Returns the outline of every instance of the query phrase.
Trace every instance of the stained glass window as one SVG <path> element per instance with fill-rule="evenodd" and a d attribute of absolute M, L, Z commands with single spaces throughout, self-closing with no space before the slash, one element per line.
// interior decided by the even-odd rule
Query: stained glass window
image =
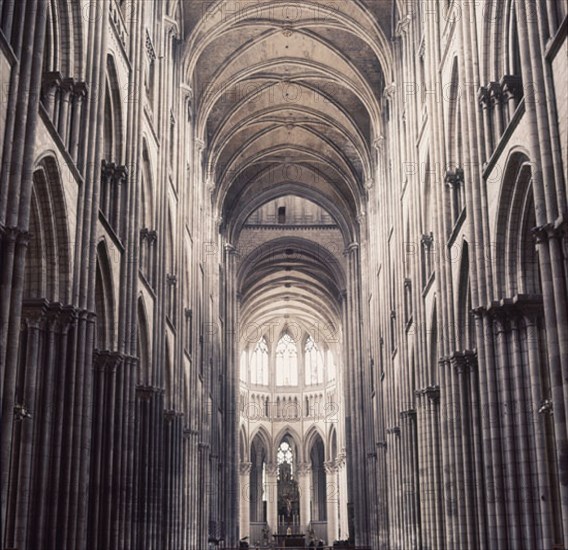
<path fill-rule="evenodd" d="M 279 342 L 276 349 L 276 384 L 279 386 L 294 386 L 298 384 L 297 346 L 289 334 L 285 333 L 282 337 Z"/>
<path fill-rule="evenodd" d="M 247 357 L 247 355 L 246 351 L 241 352 L 240 365 L 240 379 L 242 382 L 246 382 Z"/>
<path fill-rule="evenodd" d="M 313 338 L 310 336 L 307 340 L 305 347 L 305 384 L 308 385 L 322 384 L 324 381 L 324 366 L 323 355 L 319 350 Z"/>
<path fill-rule="evenodd" d="M 336 379 L 336 364 L 335 366 L 334 356 L 332 351 L 328 349 L 327 352 L 327 362 L 326 369 L 327 373 L 328 381 L 332 381 Z"/>
<path fill-rule="evenodd" d="M 289 442 L 285 438 L 281 443 L 278 449 L 277 454 L 278 476 L 280 473 L 280 468 L 284 463 L 289 467 L 290 473 L 293 477 L 294 468 L 293 470 L 293 455 L 292 448 Z"/>
<path fill-rule="evenodd" d="M 268 348 L 267 343 L 264 337 L 262 337 L 257 344 L 251 355 L 250 366 L 250 375 L 252 384 L 263 385 L 268 385 Z"/>

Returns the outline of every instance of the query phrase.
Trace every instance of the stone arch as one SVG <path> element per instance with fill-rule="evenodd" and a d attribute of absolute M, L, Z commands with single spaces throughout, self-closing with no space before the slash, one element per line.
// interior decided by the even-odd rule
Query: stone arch
<path fill-rule="evenodd" d="M 78 3 L 59 0 L 49 0 L 46 15 L 46 35 L 45 39 L 43 73 L 60 72 L 64 77 L 79 78 L 84 77 L 84 62 L 83 27 L 82 6 Z"/>
<path fill-rule="evenodd" d="M 172 347 L 166 335 L 165 342 L 165 356 L 163 377 L 165 393 L 165 408 L 174 410 L 176 402 L 175 395 L 176 391 L 175 382 L 176 378 L 174 370 L 175 361 L 174 360 Z"/>
<path fill-rule="evenodd" d="M 44 298 L 65 303 L 70 300 L 70 288 L 71 266 L 69 234 L 67 222 L 67 210 L 62 186 L 60 170 L 56 158 L 50 154 L 46 154 L 37 162 L 33 175 L 30 224 L 30 241 L 26 258 L 26 269 L 24 281 L 24 298 Z"/>
<path fill-rule="evenodd" d="M 328 447 L 325 443 L 326 437 L 322 430 L 315 424 L 309 428 L 304 437 L 304 456 L 309 458 L 312 447 L 319 438 L 322 442 L 326 451 Z"/>
<path fill-rule="evenodd" d="M 149 153 L 146 139 L 143 137 L 142 148 L 142 166 L 140 184 L 141 195 L 140 196 L 140 204 L 141 212 L 140 217 L 141 227 L 151 229 L 154 227 L 154 219 L 155 214 L 154 207 L 154 186 L 153 169 L 151 159 Z"/>
<path fill-rule="evenodd" d="M 329 432 L 328 439 L 328 443 L 326 447 L 328 452 L 327 455 L 328 460 L 332 461 L 338 458 L 339 451 L 338 442 L 337 431 L 336 426 L 332 425 Z"/>
<path fill-rule="evenodd" d="M 272 463 L 271 457 L 273 457 L 270 442 L 270 437 L 262 426 L 251 437 L 251 442 L 249 452 L 251 467 L 249 495 L 250 511 L 250 520 L 253 522 L 261 522 L 266 520 L 266 510 L 264 504 L 264 478 L 266 467 Z"/>
<path fill-rule="evenodd" d="M 145 302 L 143 296 L 139 296 L 137 307 L 137 330 L 138 334 L 137 343 L 137 353 L 139 360 L 139 378 L 142 384 L 149 384 L 151 377 L 152 364 L 151 345 L 150 332 Z"/>
<path fill-rule="evenodd" d="M 319 431 L 313 432 L 313 436 L 309 447 L 309 452 L 306 456 L 306 460 L 310 463 L 311 467 L 312 491 L 312 520 L 319 521 L 327 521 L 327 493 L 326 480 L 325 463 L 326 453 L 324 441 Z"/>
<path fill-rule="evenodd" d="M 463 244 L 459 278 L 456 308 L 457 329 L 458 343 L 460 350 L 472 350 L 475 346 L 475 323 L 472 312 L 472 297 L 470 273 L 469 248 L 467 241 L 464 239 Z"/>
<path fill-rule="evenodd" d="M 287 425 L 280 429 L 280 430 L 274 438 L 274 452 L 278 449 L 282 441 L 287 437 L 288 437 L 292 444 L 294 455 L 297 462 L 303 461 L 305 457 L 303 452 L 302 445 L 302 439 L 296 430 L 290 425 Z"/>
<path fill-rule="evenodd" d="M 241 426 L 239 433 L 239 458 L 240 462 L 248 462 L 250 458 L 249 449 L 247 442 L 246 431 L 244 426 Z"/>
<path fill-rule="evenodd" d="M 448 159 L 452 168 L 462 165 L 463 159 L 461 158 L 462 150 L 461 109 L 461 88 L 458 59 L 456 55 L 452 63 L 452 67 L 449 94 L 448 131 L 447 135 L 448 153 Z"/>
<path fill-rule="evenodd" d="M 106 242 L 103 238 L 97 245 L 95 288 L 96 335 L 96 348 L 101 351 L 106 350 L 112 350 L 115 340 L 115 299 L 114 294 L 112 270 L 108 247 Z"/>
<path fill-rule="evenodd" d="M 124 134 L 122 104 L 119 81 L 116 65 L 114 58 L 111 54 L 108 54 L 106 64 L 106 78 L 104 100 L 103 152 L 104 159 L 109 162 L 113 162 L 120 164 L 124 156 Z"/>
<path fill-rule="evenodd" d="M 523 150 L 513 150 L 509 156 L 503 175 L 495 233 L 496 246 L 495 250 L 496 258 L 496 277 L 498 297 L 509 297 L 520 293 L 531 294 L 540 294 L 540 282 L 536 249 L 530 231 L 537 225 L 532 188 L 532 168 L 529 158 Z"/>
<path fill-rule="evenodd" d="M 256 430 L 251 433 L 249 439 L 251 447 L 253 442 L 258 439 L 262 444 L 266 450 L 267 462 L 272 462 L 274 454 L 273 451 L 272 437 L 268 431 L 264 426 L 259 426 Z M 251 450 L 249 446 L 249 452 Z"/>
<path fill-rule="evenodd" d="M 522 76 L 518 30 L 517 25 L 517 9 L 515 0 L 507 0 L 505 1 L 495 1 L 488 3 L 484 20 L 484 38 L 482 42 L 484 49 L 482 56 L 483 61 L 482 74 L 482 81 L 486 83 L 498 82 L 506 75 Z"/>
<path fill-rule="evenodd" d="M 428 385 L 436 385 L 438 381 L 438 359 L 440 355 L 439 346 L 438 321 L 437 306 L 436 301 L 434 301 L 430 319 L 430 332 L 428 346 L 428 359 L 429 365 L 427 371 L 429 375 Z"/>

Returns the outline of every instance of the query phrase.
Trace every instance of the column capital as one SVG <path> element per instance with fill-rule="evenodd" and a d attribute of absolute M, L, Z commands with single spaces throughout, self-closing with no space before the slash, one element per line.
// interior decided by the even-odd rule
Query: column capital
<path fill-rule="evenodd" d="M 488 86 L 480 86 L 477 93 L 477 97 L 479 105 L 486 109 L 489 106 L 490 102 L 490 96 Z"/>
<path fill-rule="evenodd" d="M 338 466 L 334 460 L 330 461 L 324 462 L 324 467 L 326 474 L 330 475 L 334 475 L 336 474 L 338 470 Z"/>
<path fill-rule="evenodd" d="M 31 300 L 24 300 L 22 307 L 22 322 L 34 328 L 39 328 L 40 324 L 44 320 L 48 310 L 49 302 L 44 299 L 35 299 Z"/>
<path fill-rule="evenodd" d="M 252 469 L 252 462 L 241 462 L 239 466 L 239 471 L 240 475 L 244 476 L 249 475 Z"/>
<path fill-rule="evenodd" d="M 413 15 L 409 13 L 398 21 L 395 31 L 395 37 L 402 37 L 408 30 L 413 19 Z"/>
<path fill-rule="evenodd" d="M 267 463 L 266 466 L 266 474 L 269 476 L 277 476 L 278 474 L 278 464 L 274 463 Z"/>
<path fill-rule="evenodd" d="M 89 87 L 87 83 L 83 81 L 75 81 L 73 89 L 73 92 L 76 98 L 80 99 L 84 99 L 87 95 L 88 93 Z"/>
<path fill-rule="evenodd" d="M 69 93 L 71 93 L 74 89 L 75 85 L 75 81 L 74 79 L 70 77 L 65 77 L 61 82 L 61 88 L 64 92 Z"/>
<path fill-rule="evenodd" d="M 383 96 L 387 101 L 393 101 L 391 100 L 395 97 L 396 89 L 397 91 L 397 86 L 395 82 L 392 82 L 392 83 L 384 87 Z"/>
<path fill-rule="evenodd" d="M 344 253 L 345 255 L 349 255 L 351 253 L 355 252 L 359 250 L 360 246 L 357 242 L 351 242 L 346 248 Z"/>
<path fill-rule="evenodd" d="M 195 141 L 195 147 L 198 153 L 202 153 L 205 148 L 205 144 L 204 140 L 200 139 L 201 138 L 196 138 Z"/>
<path fill-rule="evenodd" d="M 60 86 L 63 80 L 62 74 L 58 71 L 53 71 L 49 72 L 45 72 L 42 77 L 42 84 L 45 88 L 50 89 L 50 88 L 54 89 Z"/>
<path fill-rule="evenodd" d="M 460 167 L 456 167 L 455 169 L 449 170 L 446 173 L 445 178 L 445 182 L 447 186 L 453 188 L 457 188 L 464 183 L 464 170 Z"/>
<path fill-rule="evenodd" d="M 379 135 L 373 142 L 373 147 L 379 151 L 382 151 L 384 147 L 386 140 L 386 139 L 383 135 Z"/>
<path fill-rule="evenodd" d="M 311 463 L 307 462 L 302 462 L 297 464 L 297 469 L 299 477 L 300 476 L 304 476 L 308 475 L 311 471 L 312 470 Z"/>

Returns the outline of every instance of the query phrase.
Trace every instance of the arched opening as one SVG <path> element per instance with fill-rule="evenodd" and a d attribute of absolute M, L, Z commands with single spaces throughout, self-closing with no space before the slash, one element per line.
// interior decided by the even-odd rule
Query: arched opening
<path fill-rule="evenodd" d="M 267 484 L 267 475 L 266 470 L 269 459 L 265 441 L 257 434 L 253 439 L 250 448 L 250 460 L 251 464 L 250 483 L 250 511 L 251 533 L 255 531 L 253 524 L 261 524 L 263 527 L 267 521 L 267 504 L 269 495 Z M 258 525 L 256 531 L 259 532 Z"/>
<path fill-rule="evenodd" d="M 295 531 L 300 522 L 300 496 L 298 480 L 298 458 L 297 449 L 292 438 L 288 435 L 285 435 L 280 442 L 276 452 L 276 458 L 278 470 L 277 478 L 278 488 L 277 492 L 278 498 L 278 504 L 277 508 L 278 516 L 278 533 L 287 532 L 291 533 Z"/>
<path fill-rule="evenodd" d="M 95 289 L 96 334 L 96 348 L 100 351 L 112 349 L 114 342 L 114 329 L 115 325 L 114 318 L 114 295 L 110 262 L 106 245 L 102 240 L 97 247 L 97 259 Z"/>
<path fill-rule="evenodd" d="M 298 357 L 297 346 L 290 334 L 286 332 L 281 337 L 276 347 L 276 385 L 281 386 L 296 386 L 298 382 Z"/>
<path fill-rule="evenodd" d="M 137 307 L 137 356 L 139 360 L 139 364 L 138 371 L 139 379 L 142 384 L 149 384 L 151 379 L 151 367 L 152 363 L 151 354 L 150 336 L 148 322 L 144 302 L 142 297 L 139 297 Z"/>
<path fill-rule="evenodd" d="M 325 462 L 325 449 L 324 444 L 319 433 L 315 438 L 311 446 L 309 454 L 310 458 L 312 477 L 312 507 L 311 512 L 312 522 L 327 522 L 327 498 L 326 475 L 324 464 Z"/>
<path fill-rule="evenodd" d="M 267 341 L 264 335 L 257 343 L 250 355 L 249 369 L 250 375 L 250 383 L 254 385 L 262 385 L 267 386 L 269 383 L 269 369 L 268 360 L 269 358 Z"/>
<path fill-rule="evenodd" d="M 324 380 L 324 358 L 312 336 L 310 335 L 307 339 L 304 348 L 304 359 L 305 381 L 305 385 L 314 385 L 323 384 Z"/>

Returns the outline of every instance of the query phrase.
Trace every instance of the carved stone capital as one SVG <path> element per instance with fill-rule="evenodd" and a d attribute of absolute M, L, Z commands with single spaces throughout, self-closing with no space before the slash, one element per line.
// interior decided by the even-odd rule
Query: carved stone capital
<path fill-rule="evenodd" d="M 501 102 L 502 98 L 502 92 L 501 85 L 497 82 L 491 82 L 488 87 L 489 99 L 492 107 Z"/>
<path fill-rule="evenodd" d="M 395 96 L 397 88 L 396 84 L 393 81 L 392 83 L 384 87 L 383 96 L 385 100 L 389 101 L 389 102 L 393 100 Z"/>
<path fill-rule="evenodd" d="M 117 367 L 124 361 L 124 357 L 121 353 L 112 351 L 105 350 L 101 351 L 95 349 L 93 363 L 93 367 L 95 370 L 112 373 L 116 371 Z"/>
<path fill-rule="evenodd" d="M 358 251 L 360 247 L 359 243 L 353 242 L 346 247 L 344 254 L 347 255 L 351 254 Z"/>
<path fill-rule="evenodd" d="M 83 100 L 88 94 L 88 90 L 89 88 L 87 83 L 83 81 L 76 81 L 74 85 L 73 92 L 74 96 L 76 100 Z"/>
<path fill-rule="evenodd" d="M 482 86 L 478 89 L 477 98 L 479 103 L 484 109 L 488 108 L 490 104 L 490 95 L 489 90 L 487 86 Z"/>
<path fill-rule="evenodd" d="M 335 475 L 339 469 L 337 464 L 336 462 L 332 460 L 333 461 L 328 461 L 324 462 L 324 467 L 326 474 L 330 475 Z"/>
<path fill-rule="evenodd" d="M 518 75 L 504 75 L 500 83 L 502 93 L 504 100 L 517 99 L 517 100 L 521 97 L 522 89 L 522 78 Z"/>
<path fill-rule="evenodd" d="M 395 36 L 402 37 L 408 30 L 412 21 L 413 17 L 411 14 L 407 14 L 406 16 L 399 20 L 396 26 L 395 32 Z"/>
<path fill-rule="evenodd" d="M 297 463 L 297 468 L 298 474 L 299 476 L 303 476 L 308 475 L 311 471 L 312 470 L 311 463 L 307 462 Z"/>
<path fill-rule="evenodd" d="M 457 188 L 462 185 L 463 185 L 464 181 L 464 170 L 459 167 L 455 168 L 455 169 L 447 171 L 445 177 L 445 182 L 448 187 L 453 188 Z"/>
<path fill-rule="evenodd" d="M 434 239 L 432 233 L 428 233 L 430 234 L 422 234 L 421 239 L 421 244 L 422 244 L 424 248 L 429 249 L 432 247 Z"/>
<path fill-rule="evenodd" d="M 43 93 L 46 94 L 54 93 L 61 85 L 63 78 L 60 72 L 56 71 L 52 71 L 50 72 L 45 72 L 42 77 L 42 83 Z"/>

